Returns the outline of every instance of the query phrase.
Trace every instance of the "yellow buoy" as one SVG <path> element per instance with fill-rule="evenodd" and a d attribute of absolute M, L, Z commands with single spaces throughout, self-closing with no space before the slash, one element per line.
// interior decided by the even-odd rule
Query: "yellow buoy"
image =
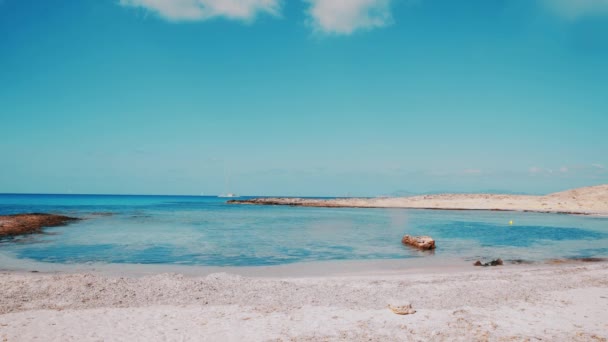
<path fill-rule="evenodd" d="M 509 225 L 513 225 L 513 221 L 511 219 L 509 222 Z"/>

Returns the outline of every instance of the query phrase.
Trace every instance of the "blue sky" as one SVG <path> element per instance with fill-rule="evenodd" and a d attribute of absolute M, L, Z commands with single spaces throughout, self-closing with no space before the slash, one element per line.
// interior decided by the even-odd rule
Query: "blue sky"
<path fill-rule="evenodd" d="M 351 0 L 54 0 L 0 0 L 0 192 L 69 193 L 214 194 L 226 191 L 263 195 L 379 195 L 401 190 L 416 192 L 505 190 L 517 192 L 540 193 L 608 182 L 608 0 Z"/>

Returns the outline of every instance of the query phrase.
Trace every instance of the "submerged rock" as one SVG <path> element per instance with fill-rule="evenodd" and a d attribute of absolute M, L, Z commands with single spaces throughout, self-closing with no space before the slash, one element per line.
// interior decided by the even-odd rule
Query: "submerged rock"
<path fill-rule="evenodd" d="M 60 215 L 39 213 L 27 213 L 29 214 L 0 215 L 0 238 L 10 236 L 36 233 L 40 232 L 42 227 L 51 227 L 64 225 L 70 222 L 81 219 L 72 217 Z"/>
<path fill-rule="evenodd" d="M 534 264 L 534 261 L 522 259 L 511 259 L 506 261 L 512 264 L 521 265 L 529 265 Z"/>
<path fill-rule="evenodd" d="M 573 258 L 555 259 L 550 259 L 546 261 L 546 263 L 551 264 L 564 264 L 571 263 L 586 262 L 584 263 L 593 262 L 604 262 L 608 261 L 608 258 L 592 257 L 581 257 L 577 258 Z"/>
<path fill-rule="evenodd" d="M 479 260 L 474 263 L 474 266 L 481 266 L 485 267 L 490 266 L 502 266 L 503 264 L 503 263 L 502 259 L 498 258 L 487 263 L 483 263 L 480 261 Z"/>
<path fill-rule="evenodd" d="M 415 236 L 405 235 L 402 239 L 402 243 L 419 249 L 426 250 L 430 250 L 435 249 L 435 240 L 433 239 L 429 236 Z"/>

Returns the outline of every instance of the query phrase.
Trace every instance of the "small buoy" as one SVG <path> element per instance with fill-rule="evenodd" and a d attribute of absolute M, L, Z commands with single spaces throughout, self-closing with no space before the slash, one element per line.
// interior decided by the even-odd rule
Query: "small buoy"
<path fill-rule="evenodd" d="M 509 225 L 513 225 L 513 221 L 511 219 L 509 222 Z"/>

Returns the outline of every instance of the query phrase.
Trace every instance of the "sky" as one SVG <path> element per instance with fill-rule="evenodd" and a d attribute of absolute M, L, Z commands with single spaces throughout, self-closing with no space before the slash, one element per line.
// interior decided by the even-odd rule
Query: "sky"
<path fill-rule="evenodd" d="M 528 193 L 544 193 L 608 182 L 608 0 L 63 0 L 0 0 L 0 193 L 183 194 L 192 195 L 234 192 L 241 195 L 372 196 L 399 193 L 506 191 Z"/>

